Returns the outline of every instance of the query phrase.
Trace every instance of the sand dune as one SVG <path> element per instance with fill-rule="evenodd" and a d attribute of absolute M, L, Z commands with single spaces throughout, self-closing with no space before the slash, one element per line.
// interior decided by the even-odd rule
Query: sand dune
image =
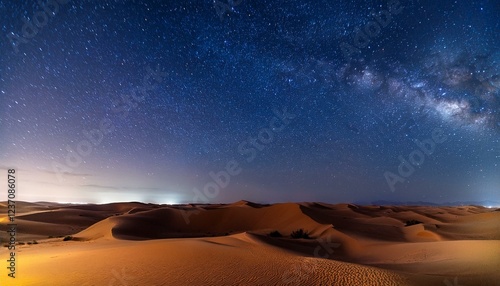
<path fill-rule="evenodd" d="M 313 234 L 326 227 L 318 223 L 309 217 L 304 215 L 297 204 L 279 204 L 261 208 L 234 206 L 230 206 L 207 208 L 200 208 L 186 211 L 169 207 L 142 211 L 109 218 L 100 223 L 114 222 L 113 235 L 119 238 L 138 239 L 151 239 L 179 237 L 219 236 L 248 231 L 269 232 L 273 230 L 277 230 L 288 233 L 303 226 Z M 94 236 L 90 229 L 75 235 L 84 239 L 88 236 Z M 189 223 L 183 218 L 189 215 Z M 143 230 L 138 232 L 138 228 Z"/>
<path fill-rule="evenodd" d="M 119 203 L 103 205 L 59 205 L 51 203 L 20 203 L 17 218 L 19 229 L 18 239 L 26 241 L 36 238 L 38 245 L 17 245 L 18 269 L 16 279 L 1 278 L 1 285 L 454 285 L 455 281 L 460 285 L 500 285 L 500 212 L 480 207 L 439 207 L 361 206 L 349 204 L 303 203 L 290 203 L 265 205 L 242 201 L 225 205 L 182 205 L 174 206 L 133 203 Z M 307 230 L 311 239 L 292 239 L 289 233 L 300 228 Z M 60 238 L 47 238 L 59 235 L 72 235 L 74 240 L 64 241 Z M 284 237 L 270 237 L 268 233 L 278 230 Z M 7 248 L 1 248 L 0 257 L 8 259 Z M 405 226 L 412 219 L 423 223 Z M 2 219 L 1 229 L 6 230 L 6 221 Z"/>

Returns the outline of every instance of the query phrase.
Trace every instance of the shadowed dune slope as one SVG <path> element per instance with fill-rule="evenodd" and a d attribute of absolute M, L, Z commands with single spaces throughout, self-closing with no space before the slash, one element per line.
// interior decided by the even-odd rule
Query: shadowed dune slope
<path fill-rule="evenodd" d="M 40 239 L 37 245 L 17 245 L 23 268 L 29 271 L 19 273 L 18 285 L 45 285 L 42 281 L 50 281 L 55 285 L 106 285 L 115 283 L 118 271 L 126 268 L 131 277 L 140 277 L 147 280 L 131 280 L 129 285 L 401 285 L 445 285 L 457 280 L 460 285 L 495 285 L 500 279 L 500 212 L 478 206 L 444 207 L 398 206 L 360 206 L 352 204 L 290 203 L 266 205 L 241 201 L 231 204 L 196 204 L 168 206 L 137 203 L 119 203 L 103 205 L 61 205 L 50 203 L 19 203 L 17 218 L 19 239 L 56 233 L 73 234 L 73 240 L 65 241 L 60 238 Z M 310 239 L 294 239 L 289 236 L 291 232 L 300 228 L 308 231 Z M 0 217 L 0 228 L 6 229 L 8 221 L 5 215 Z M 277 229 L 283 237 L 272 237 L 267 234 Z M 7 250 L 1 249 L 0 254 L 6 256 Z"/>
<path fill-rule="evenodd" d="M 238 204 L 214 207 L 177 208 L 167 207 L 130 213 L 106 219 L 97 224 L 104 224 L 113 225 L 112 233 L 116 238 L 129 239 L 153 239 L 177 237 L 217 236 L 248 231 L 267 232 L 275 230 L 288 234 L 301 227 L 314 235 L 320 234 L 325 228 L 329 228 L 332 226 L 320 224 L 303 213 L 298 204 L 280 204 L 264 207 Z M 94 237 L 97 228 L 90 228 L 75 235 L 82 238 Z"/>

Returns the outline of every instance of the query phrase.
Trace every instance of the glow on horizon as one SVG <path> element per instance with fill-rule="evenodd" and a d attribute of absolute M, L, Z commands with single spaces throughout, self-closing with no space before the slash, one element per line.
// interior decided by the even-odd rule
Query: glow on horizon
<path fill-rule="evenodd" d="M 104 180 L 100 178 L 87 178 L 80 176 L 67 176 L 66 180 L 62 182 L 58 182 L 53 174 L 31 168 L 17 168 L 20 180 L 18 184 L 16 200 L 28 202 L 51 202 L 63 204 L 102 204 L 126 202 L 135 202 L 161 204 L 178 204 L 184 199 L 180 190 L 172 190 L 168 187 L 164 187 L 168 183 L 162 182 L 151 182 L 138 187 L 138 180 L 120 180 L 121 184 L 115 184 L 111 178 Z"/>

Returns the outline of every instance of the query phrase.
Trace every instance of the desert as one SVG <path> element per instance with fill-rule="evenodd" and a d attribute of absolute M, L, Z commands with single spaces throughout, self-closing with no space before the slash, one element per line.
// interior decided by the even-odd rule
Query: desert
<path fill-rule="evenodd" d="M 128 0 L 72 1 L 66 0 L 0 1 L 0 157 L 0 286 L 191 286 L 206 285 L 463 286 L 500 286 L 500 1 L 304 0 L 228 0 L 194 1 Z"/>
<path fill-rule="evenodd" d="M 478 206 L 439 207 L 413 206 L 364 206 L 352 204 L 298 203 L 259 204 L 246 201 L 240 201 L 232 204 L 204 204 L 162 205 L 134 202 L 97 205 L 17 202 L 17 212 L 15 220 L 17 227 L 15 251 L 16 263 L 15 279 L 2 279 L 2 285 L 269 285 L 500 285 L 500 210 Z M 8 243 L 2 238 L 1 257 L 4 265 L 9 257 Z M 3 235 L 8 229 L 7 216 L 1 216 L 1 228 Z M 6 201 L 0 207 L 0 213 L 7 213 Z"/>

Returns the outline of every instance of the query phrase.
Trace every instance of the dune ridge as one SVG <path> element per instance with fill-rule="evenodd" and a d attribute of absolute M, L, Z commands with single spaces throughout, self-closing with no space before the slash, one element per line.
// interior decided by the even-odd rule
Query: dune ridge
<path fill-rule="evenodd" d="M 409 206 L 364 206 L 352 204 L 302 203 L 284 203 L 268 205 L 240 201 L 232 204 L 157 205 L 137 203 L 117 203 L 101 205 L 60 205 L 52 203 L 21 203 L 17 215 L 20 240 L 39 239 L 37 245 L 19 245 L 17 251 L 23 262 L 16 285 L 45 285 L 40 281 L 55 281 L 53 285 L 108 285 L 119 281 L 117 273 L 125 271 L 131 277 L 128 285 L 443 285 L 457 278 L 462 285 L 499 285 L 500 249 L 500 212 L 477 206 L 445 207 Z M 300 228 L 306 230 L 311 239 L 294 239 L 290 237 L 291 232 Z M 65 241 L 47 236 L 71 235 L 73 240 Z M 53 280 L 59 270 L 64 268 L 64 280 Z M 283 237 L 270 237 L 269 233 L 275 231 L 281 233 Z M 82 273 L 83 269 L 92 273 L 92 279 Z M 0 229 L 6 230 L 6 222 L 2 219 Z M 1 257 L 6 257 L 6 248 L 2 248 Z M 1 202 L 0 210 L 6 207 Z"/>

